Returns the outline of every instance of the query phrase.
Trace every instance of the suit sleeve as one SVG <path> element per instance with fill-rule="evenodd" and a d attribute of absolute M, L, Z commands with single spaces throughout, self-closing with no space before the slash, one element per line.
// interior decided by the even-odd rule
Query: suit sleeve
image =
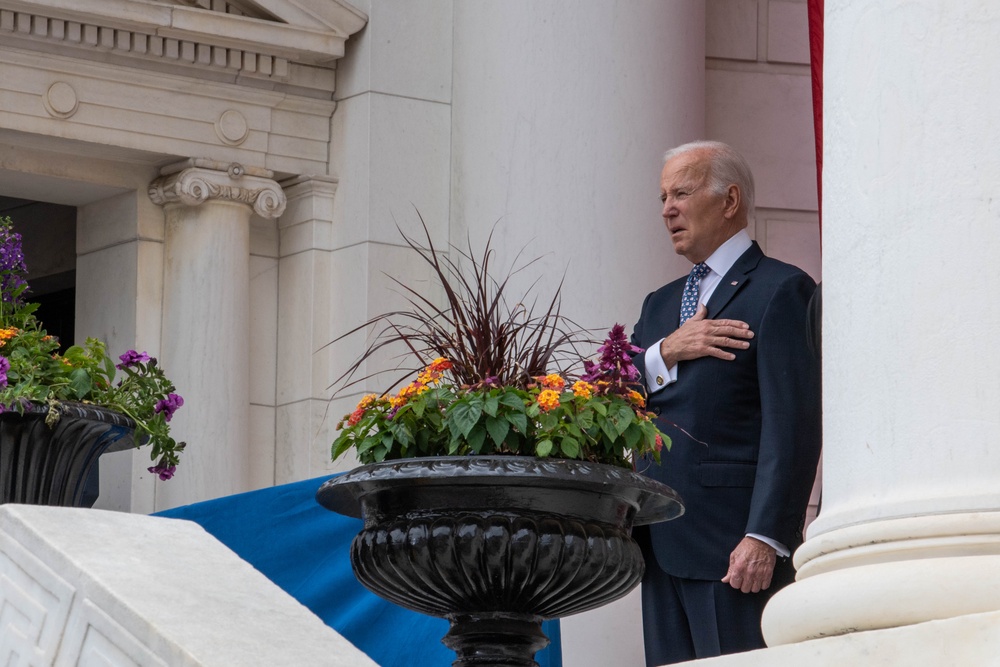
<path fill-rule="evenodd" d="M 809 348 L 807 307 L 816 285 L 806 274 L 796 274 L 782 283 L 774 293 L 766 309 L 758 331 L 759 338 L 757 359 L 761 407 L 761 434 L 755 483 L 746 532 L 768 536 L 794 549 L 801 541 L 801 524 L 814 480 L 821 444 L 821 402 L 819 361 Z"/>
<path fill-rule="evenodd" d="M 652 292 L 645 297 L 642 305 L 639 318 L 634 326 L 630 341 L 631 344 L 637 347 L 644 348 L 643 340 L 644 340 L 643 332 L 647 311 L 647 307 L 652 296 Z M 646 373 L 644 355 L 643 353 L 632 354 L 632 362 L 640 373 L 641 382 L 644 387 L 646 386 Z"/>

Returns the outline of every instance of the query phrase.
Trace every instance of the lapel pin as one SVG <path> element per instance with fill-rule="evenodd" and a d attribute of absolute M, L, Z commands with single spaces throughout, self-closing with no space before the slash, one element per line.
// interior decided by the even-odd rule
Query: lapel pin
<path fill-rule="evenodd" d="M 732 280 L 731 285 L 734 286 L 738 285 L 738 281 L 733 281 Z"/>

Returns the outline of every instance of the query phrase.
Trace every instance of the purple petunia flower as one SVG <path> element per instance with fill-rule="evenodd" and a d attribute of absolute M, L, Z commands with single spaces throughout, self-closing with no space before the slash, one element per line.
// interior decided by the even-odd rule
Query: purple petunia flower
<path fill-rule="evenodd" d="M 12 303 L 18 306 L 22 304 L 22 299 L 14 294 L 26 284 L 24 275 L 27 271 L 24 258 L 21 235 L 12 231 L 8 219 L 0 227 L 0 290 L 4 302 Z"/>
<path fill-rule="evenodd" d="M 131 366 L 150 361 L 149 355 L 145 352 L 140 353 L 134 350 L 129 350 L 120 356 L 121 363 L 117 365 L 118 369 Z"/>
<path fill-rule="evenodd" d="M 165 420 L 169 422 L 174 414 L 184 403 L 184 399 L 179 395 L 171 392 L 166 398 L 159 401 L 155 404 L 154 409 L 156 413 L 163 413 Z"/>
<path fill-rule="evenodd" d="M 147 468 L 148 472 L 158 475 L 160 480 L 166 481 L 172 478 L 176 470 L 176 465 L 166 465 L 162 463 L 158 463 L 157 465 Z"/>

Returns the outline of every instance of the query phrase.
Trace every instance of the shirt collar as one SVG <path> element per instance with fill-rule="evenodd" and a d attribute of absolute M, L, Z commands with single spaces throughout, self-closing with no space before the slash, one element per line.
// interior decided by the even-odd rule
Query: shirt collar
<path fill-rule="evenodd" d="M 720 276 L 724 276 L 732 267 L 741 255 L 752 246 L 752 241 L 746 229 L 741 229 L 718 248 L 705 261 L 712 271 Z"/>

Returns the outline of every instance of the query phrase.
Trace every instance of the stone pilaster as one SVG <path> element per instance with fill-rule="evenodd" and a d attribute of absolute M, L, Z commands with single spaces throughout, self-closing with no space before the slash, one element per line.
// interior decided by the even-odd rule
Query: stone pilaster
<path fill-rule="evenodd" d="M 172 423 L 176 437 L 189 443 L 173 481 L 158 483 L 156 507 L 161 509 L 249 490 L 249 365 L 253 362 L 249 354 L 249 226 L 252 213 L 269 219 L 281 215 L 287 199 L 267 170 L 197 159 L 166 167 L 148 189 L 151 200 L 163 206 L 166 219 L 162 340 L 162 361 L 186 403 Z"/>

